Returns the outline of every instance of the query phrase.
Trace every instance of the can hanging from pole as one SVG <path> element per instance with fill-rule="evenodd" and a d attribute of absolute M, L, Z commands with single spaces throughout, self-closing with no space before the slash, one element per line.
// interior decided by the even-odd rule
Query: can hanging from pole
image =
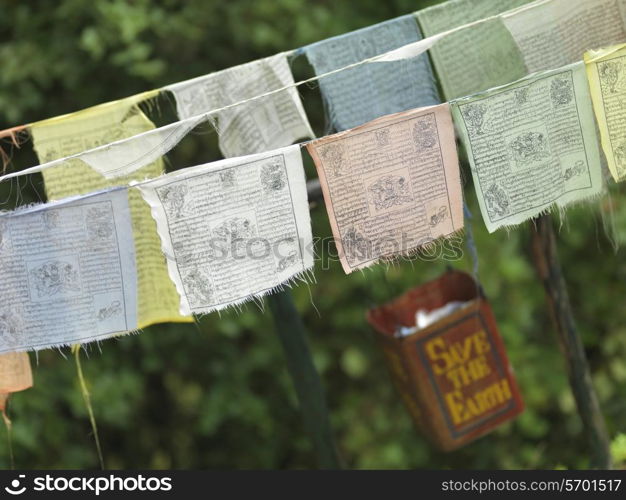
<path fill-rule="evenodd" d="M 448 271 L 439 278 L 410 290 L 393 301 L 368 311 L 367 320 L 374 327 L 393 379 L 417 427 L 440 449 L 448 451 L 458 448 L 484 435 L 523 411 L 523 402 L 490 306 L 479 285 L 469 274 L 458 271 Z"/>

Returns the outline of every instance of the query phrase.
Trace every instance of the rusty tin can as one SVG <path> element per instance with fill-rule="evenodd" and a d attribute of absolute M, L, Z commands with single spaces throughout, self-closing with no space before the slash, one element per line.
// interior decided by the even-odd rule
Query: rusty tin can
<path fill-rule="evenodd" d="M 484 435 L 523 411 L 523 402 L 490 306 L 479 285 L 469 274 L 458 271 L 449 271 L 437 279 L 417 287 L 388 303 L 368 311 L 367 320 L 374 328 L 383 351 L 394 383 L 418 428 L 439 448 L 445 451 L 456 449 Z M 464 302 L 464 306 L 422 329 L 407 335 L 399 335 L 400 328 L 414 326 L 416 313 L 419 309 L 431 311 L 454 301 Z"/>

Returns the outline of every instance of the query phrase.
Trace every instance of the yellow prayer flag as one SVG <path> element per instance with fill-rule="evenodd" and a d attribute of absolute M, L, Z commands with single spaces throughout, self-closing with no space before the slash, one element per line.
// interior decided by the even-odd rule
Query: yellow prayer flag
<path fill-rule="evenodd" d="M 606 157 L 611 174 L 617 182 L 624 180 L 626 176 L 626 43 L 597 50 L 588 51 L 584 56 L 594 110 L 600 131 L 602 147 Z"/>
<path fill-rule="evenodd" d="M 139 102 L 157 95 L 159 91 L 151 91 L 131 97 L 97 106 L 78 112 L 35 123 L 30 126 L 36 152 L 41 162 L 47 162 L 154 129 L 154 125 L 138 107 Z M 149 207 L 137 190 L 129 190 L 129 201 L 132 219 L 137 267 L 137 308 L 138 328 L 144 328 L 152 324 L 163 322 L 192 322 L 193 318 L 179 314 L 179 296 L 168 275 L 165 258 L 161 251 L 161 245 Z M 79 159 L 73 159 L 60 166 L 46 169 L 42 173 L 48 198 L 54 200 L 116 186 L 126 186 L 133 180 L 157 177 L 164 173 L 163 161 L 160 159 L 126 176 L 107 179 Z"/>

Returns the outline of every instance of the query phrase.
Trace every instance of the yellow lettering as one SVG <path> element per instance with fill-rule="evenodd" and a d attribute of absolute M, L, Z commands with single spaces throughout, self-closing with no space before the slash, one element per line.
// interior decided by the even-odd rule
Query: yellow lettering
<path fill-rule="evenodd" d="M 477 354 L 485 354 L 491 350 L 491 346 L 488 340 L 486 332 L 482 330 L 473 335 L 475 342 L 475 349 Z"/>
<path fill-rule="evenodd" d="M 449 392 L 445 395 L 446 402 L 452 418 L 454 425 L 459 425 L 468 418 L 464 410 L 464 407 L 462 403 L 462 393 L 458 390 L 453 391 Z"/>
<path fill-rule="evenodd" d="M 470 396 L 464 399 L 461 391 L 457 389 L 446 394 L 445 399 L 454 424 L 458 425 L 468 420 L 474 419 L 500 405 L 504 403 L 512 397 L 508 380 L 504 379 L 491 385 L 485 389 Z"/>
<path fill-rule="evenodd" d="M 434 339 L 426 344 L 426 351 L 433 364 L 433 369 L 435 374 L 440 375 L 444 374 L 454 363 L 450 358 L 446 350 L 446 344 L 443 338 L 439 337 Z"/>
<path fill-rule="evenodd" d="M 491 373 L 491 370 L 484 355 L 477 358 L 469 362 L 468 367 L 471 377 L 475 382 L 487 376 Z"/>
<path fill-rule="evenodd" d="M 503 400 L 504 401 L 505 401 L 512 398 L 512 395 L 508 380 L 507 379 L 503 379 L 500 384 L 500 388 L 502 392 Z"/>

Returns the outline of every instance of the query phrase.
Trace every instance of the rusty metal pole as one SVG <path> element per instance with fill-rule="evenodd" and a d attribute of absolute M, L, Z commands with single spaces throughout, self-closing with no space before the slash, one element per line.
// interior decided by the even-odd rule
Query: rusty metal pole
<path fill-rule="evenodd" d="M 591 455 L 590 464 L 592 468 L 608 469 L 612 468 L 609 439 L 604 420 L 592 382 L 588 363 L 581 338 L 578 333 L 559 259 L 552 219 L 548 214 L 534 219 L 535 224 L 532 230 L 532 247 L 535 266 L 545 290 L 550 311 L 554 321 L 561 350 L 565 358 L 569 381 L 582 422 Z"/>

